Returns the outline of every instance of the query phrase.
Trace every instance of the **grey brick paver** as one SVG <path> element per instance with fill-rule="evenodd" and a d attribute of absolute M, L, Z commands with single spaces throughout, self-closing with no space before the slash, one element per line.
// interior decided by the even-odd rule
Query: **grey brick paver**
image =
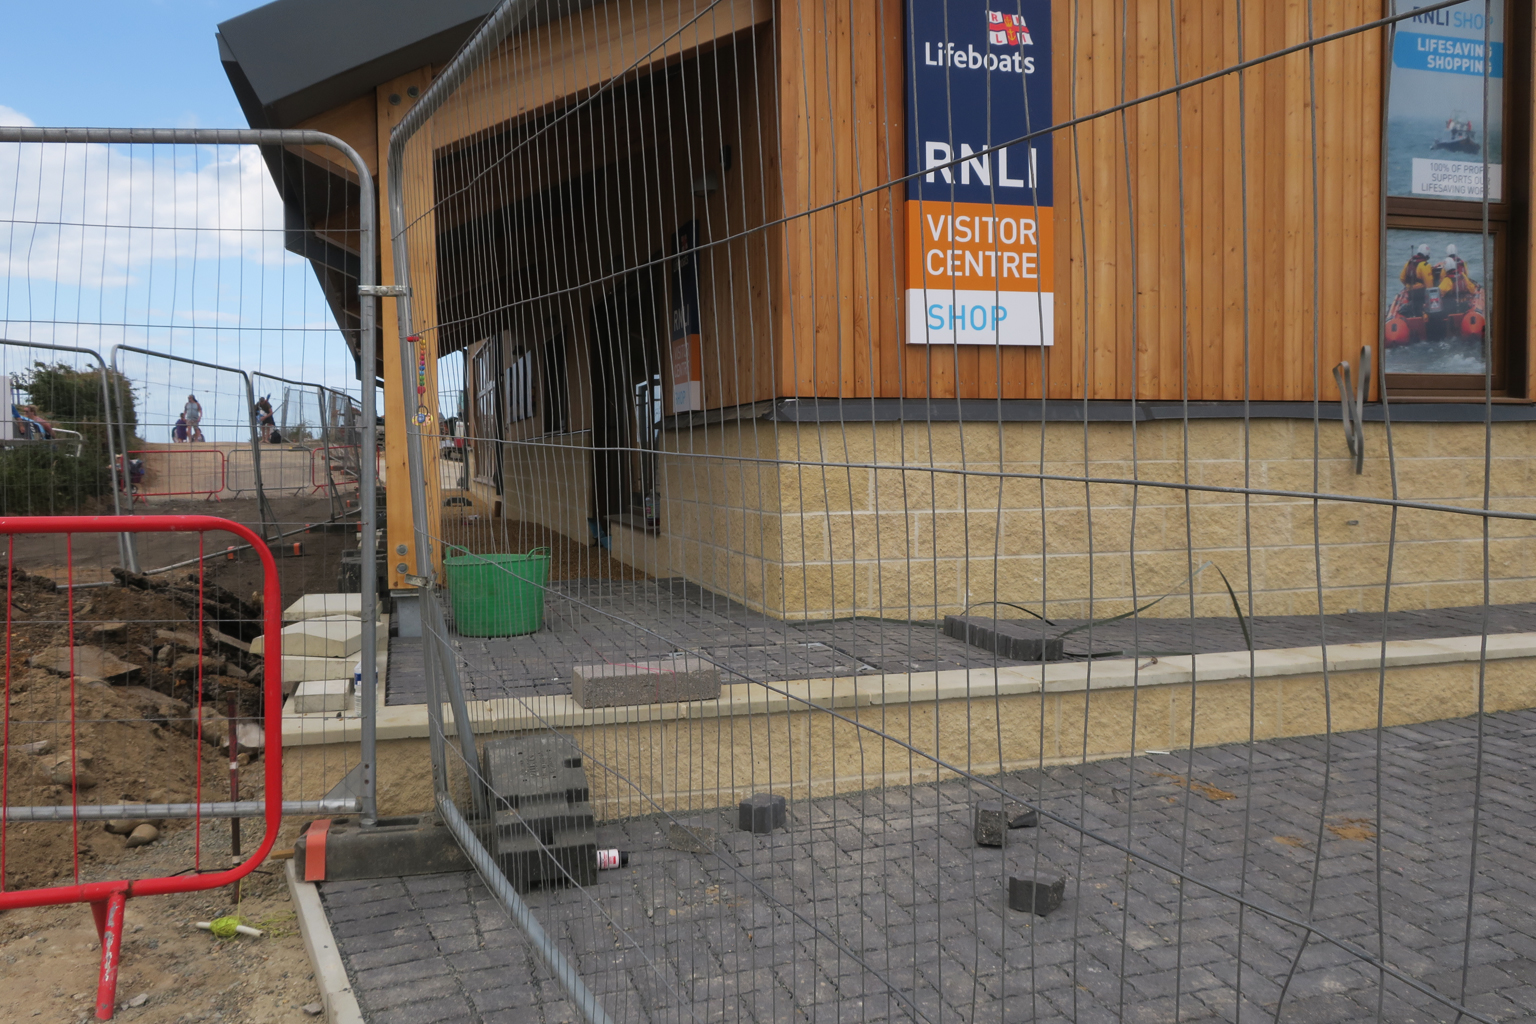
<path fill-rule="evenodd" d="M 791 828 L 767 838 L 743 835 L 724 823 L 718 857 L 667 850 L 661 818 L 599 825 L 599 842 L 631 850 L 630 868 L 602 874 L 591 890 L 545 889 L 528 894 L 530 906 L 613 1011 L 637 1021 L 688 1019 L 754 1022 L 913 1017 L 891 987 L 917 1001 L 929 1018 L 992 1024 L 1017 1020 L 1171 1020 L 1176 998 L 1180 1021 L 1235 1019 L 1239 917 L 1234 901 L 1139 861 L 1054 823 L 1013 836 L 1002 851 L 968 846 L 969 786 L 949 783 L 791 803 Z M 1475 728 L 1464 720 L 1386 730 L 1381 741 L 1382 905 L 1389 963 L 1449 995 L 1459 991 L 1463 958 L 1469 958 L 1468 1003 L 1498 1020 L 1517 1020 L 1536 988 L 1536 819 L 1525 809 L 1536 804 L 1527 750 L 1536 731 L 1534 711 L 1491 716 L 1483 723 L 1487 750 L 1512 749 L 1511 757 L 1486 757 L 1472 949 L 1464 950 Z M 1218 748 L 1181 753 L 1013 774 L 996 781 L 1069 821 L 1086 820 L 1103 835 L 1124 841 L 1127 807 L 1135 808 L 1130 844 L 1230 893 L 1244 890 L 1256 904 L 1305 918 L 1312 886 L 1326 748 L 1334 758 L 1324 824 L 1377 817 L 1376 734 L 1357 733 Z M 464 874 L 383 884 L 322 886 L 338 939 L 373 1024 L 411 1017 L 454 999 L 470 1023 L 558 1020 L 575 1009 L 476 877 Z M 1376 973 L 1346 950 L 1314 938 L 1291 981 L 1281 1020 L 1335 1024 L 1376 1018 Z M 1344 839 L 1324 829 L 1315 914 L 1319 928 L 1374 951 L 1377 913 L 1376 842 Z M 1282 982 L 1299 948 L 1300 931 L 1255 909 L 1241 915 L 1243 1020 L 1272 1019 Z M 1067 876 L 1067 904 L 1047 919 L 1005 911 L 1005 875 L 1035 866 Z M 1384 1019 L 1410 1024 L 1455 1017 L 1393 981 Z M 1192 775 L 1240 795 L 1238 800 L 1212 802 L 1150 773 Z M 1181 847 L 1187 803 L 1189 845 Z"/>

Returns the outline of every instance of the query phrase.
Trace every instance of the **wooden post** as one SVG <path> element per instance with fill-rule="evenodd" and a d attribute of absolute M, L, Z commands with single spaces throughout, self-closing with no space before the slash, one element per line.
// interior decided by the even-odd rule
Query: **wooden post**
<path fill-rule="evenodd" d="M 406 422 L 417 410 L 406 407 L 401 380 L 414 374 L 414 368 L 401 366 L 396 302 L 381 301 L 378 315 L 384 368 L 385 480 L 387 487 L 387 526 L 386 549 L 390 590 L 406 588 L 405 573 L 419 573 L 413 523 L 406 450 Z M 424 67 L 376 87 L 378 175 L 380 282 L 396 282 L 392 238 L 397 226 L 390 222 L 387 155 L 390 132 L 415 102 L 409 90 L 424 91 L 431 82 L 431 69 Z M 420 331 L 436 323 L 434 243 L 430 252 L 413 251 L 412 308 Z M 424 445 L 427 482 L 429 534 L 440 535 L 440 510 L 433 506 L 437 488 L 431 475 L 437 465 L 433 444 Z M 430 429 L 437 429 L 435 390 L 435 335 L 428 331 L 428 392 L 423 398 L 434 418 Z M 430 219 L 424 227 L 417 227 L 410 236 L 419 250 L 424 236 L 430 238 L 432 231 Z M 422 201 L 419 189 L 407 190 L 407 201 Z"/>

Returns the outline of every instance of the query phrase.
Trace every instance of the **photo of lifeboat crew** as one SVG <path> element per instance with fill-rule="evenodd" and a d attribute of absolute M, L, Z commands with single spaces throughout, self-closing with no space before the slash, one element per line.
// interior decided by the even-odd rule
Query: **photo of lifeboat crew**
<path fill-rule="evenodd" d="M 1459 339 L 1480 343 L 1486 327 L 1486 296 L 1454 242 L 1445 244 L 1442 256 L 1437 261 L 1429 243 L 1421 242 L 1413 247 L 1397 275 L 1401 288 L 1386 314 L 1384 340 L 1389 350 L 1419 342 L 1437 342 Z"/>

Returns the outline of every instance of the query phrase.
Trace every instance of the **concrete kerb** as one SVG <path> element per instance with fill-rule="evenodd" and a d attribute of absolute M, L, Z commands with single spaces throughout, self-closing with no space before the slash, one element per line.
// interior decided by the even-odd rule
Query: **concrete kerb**
<path fill-rule="evenodd" d="M 568 694 L 467 702 L 473 731 L 482 735 L 553 729 L 569 732 L 614 779 L 638 778 L 656 767 L 635 750 L 717 750 L 723 759 L 664 759 L 680 776 L 653 780 L 669 806 L 693 808 L 732 804 L 756 791 L 788 787 L 801 796 L 932 781 L 952 774 L 924 757 L 965 762 L 981 776 L 1029 767 L 1239 741 L 1257 726 L 1261 739 L 1320 734 L 1328 723 L 1321 648 L 1257 651 L 1244 651 L 1182 657 L 981 669 L 730 685 L 718 700 L 582 710 Z M 1327 664 L 1332 674 L 1332 721 L 1337 730 L 1364 728 L 1377 719 L 1378 672 L 1385 663 L 1388 725 L 1405 725 L 1474 713 L 1485 685 L 1489 711 L 1536 707 L 1536 633 L 1490 635 L 1486 679 L 1477 666 L 1483 637 L 1391 642 L 1375 643 L 1329 646 Z M 381 706 L 377 721 L 381 786 L 390 790 L 388 814 L 415 814 L 431 810 L 431 776 L 426 770 L 428 719 L 425 705 Z M 326 766 L 345 763 L 362 725 L 354 715 L 286 715 L 284 745 L 318 770 L 292 798 L 318 796 L 341 779 Z M 763 758 L 792 743 L 812 758 L 801 775 L 781 779 Z M 998 724 L 1001 745 L 984 758 L 967 752 L 977 718 Z M 622 782 L 597 799 L 604 819 L 633 814 Z M 742 745 L 738 729 L 773 726 L 755 745 Z M 892 730 L 888 741 L 857 730 L 869 725 Z M 1191 734 L 1188 707 L 1198 698 L 1200 713 Z M 916 762 L 897 745 L 911 742 L 920 753 Z M 836 708 L 840 717 L 816 713 L 817 708 Z M 892 704 L 902 713 L 887 721 Z"/>
<path fill-rule="evenodd" d="M 469 702 L 474 730 L 486 733 L 552 727 L 578 728 L 738 716 L 817 707 L 838 709 L 982 697 L 1149 687 L 1320 674 L 1325 668 L 1321 647 L 1183 656 L 951 670 L 933 672 L 724 685 L 719 700 L 585 709 L 568 694 Z M 1326 669 L 1336 673 L 1376 669 L 1384 662 L 1387 669 L 1478 661 L 1484 638 L 1470 637 L 1329 645 Z M 284 744 L 291 746 L 357 742 L 361 725 L 355 717 L 284 712 Z M 380 740 L 423 738 L 429 734 L 426 705 L 379 706 L 377 725 Z M 1489 661 L 1536 658 L 1536 633 L 1493 634 L 1486 639 Z"/>
<path fill-rule="evenodd" d="M 302 937 L 313 968 L 327 1020 L 332 1024 L 363 1024 L 364 1019 L 330 927 L 316 885 L 299 879 L 295 863 L 290 860 L 285 864 L 285 875 Z"/>

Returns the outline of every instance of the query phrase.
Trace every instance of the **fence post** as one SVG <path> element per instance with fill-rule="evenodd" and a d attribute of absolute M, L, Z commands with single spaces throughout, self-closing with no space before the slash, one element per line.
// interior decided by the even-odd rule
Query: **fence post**
<path fill-rule="evenodd" d="M 120 426 L 113 413 L 112 392 L 116 390 L 115 380 L 109 388 L 110 375 L 106 363 L 98 352 L 80 347 L 0 338 L 0 345 L 75 353 L 91 356 L 101 369 L 104 423 L 113 485 L 114 515 L 123 515 L 121 497 L 125 478 L 132 479 L 128 473 L 126 439 L 123 445 L 123 464 L 119 465 L 113 431 Z M 139 572 L 133 534 L 127 532 L 118 534 L 119 549 L 125 568 L 132 572 Z M 130 499 L 129 514 L 133 513 Z"/>

